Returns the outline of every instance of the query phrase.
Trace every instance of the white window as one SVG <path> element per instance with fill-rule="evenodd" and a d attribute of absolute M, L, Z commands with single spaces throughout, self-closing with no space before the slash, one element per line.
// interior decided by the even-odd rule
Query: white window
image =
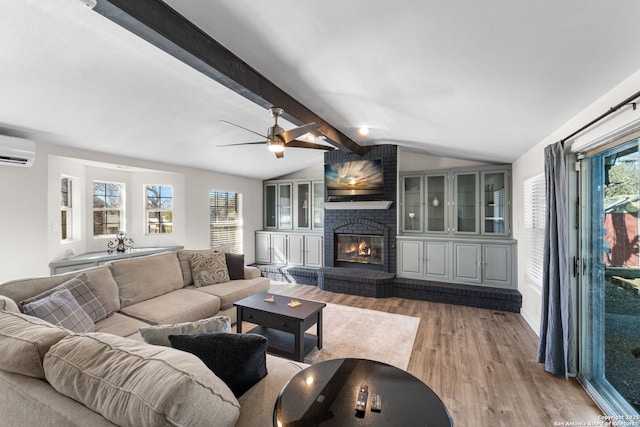
<path fill-rule="evenodd" d="M 226 244 L 232 244 L 232 252 L 238 253 L 242 253 L 242 224 L 240 212 L 240 202 L 241 194 L 230 192 L 225 192 L 212 190 L 210 193 L 210 246 L 214 247 Z"/>
<path fill-rule="evenodd" d="M 525 271 L 525 280 L 530 283 L 542 287 L 543 267 L 545 228 L 546 205 L 545 194 L 545 180 L 544 173 L 524 180 L 524 224 L 525 232 L 523 249 L 526 262 Z"/>
<path fill-rule="evenodd" d="M 60 195 L 61 197 L 60 201 L 61 217 L 61 241 L 68 241 L 73 239 L 73 180 L 69 177 L 63 177 L 61 179 Z"/>
<path fill-rule="evenodd" d="M 95 237 L 116 235 L 119 231 L 126 231 L 124 228 L 124 184 L 99 181 L 94 181 L 92 186 L 93 212 L 93 234 Z"/>
<path fill-rule="evenodd" d="M 146 193 L 146 226 L 147 234 L 165 234 L 172 233 L 173 229 L 172 217 L 173 201 L 173 187 L 160 185 L 145 185 Z"/>

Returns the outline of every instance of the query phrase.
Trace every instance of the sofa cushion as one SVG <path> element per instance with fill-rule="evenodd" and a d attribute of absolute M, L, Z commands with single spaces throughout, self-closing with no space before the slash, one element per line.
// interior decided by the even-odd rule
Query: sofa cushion
<path fill-rule="evenodd" d="M 51 346 L 70 334 L 70 332 L 38 318 L 19 313 L 0 311 L 0 369 L 32 377 L 44 379 L 43 359 Z"/>
<path fill-rule="evenodd" d="M 227 282 L 230 280 L 229 277 L 225 254 L 221 252 L 214 252 L 210 253 L 200 253 L 192 255 L 191 262 L 193 281 L 194 285 L 198 287 Z"/>
<path fill-rule="evenodd" d="M 44 298 L 62 289 L 68 289 L 84 311 L 88 314 L 94 322 L 104 319 L 113 314 L 113 311 L 108 310 L 107 306 L 102 297 L 93 285 L 89 277 L 86 273 L 82 273 L 51 289 L 28 299 L 20 302 L 20 305 L 23 306 L 30 303 Z"/>
<path fill-rule="evenodd" d="M 170 335 L 169 340 L 172 347 L 194 354 L 198 357 L 221 379 L 228 385 L 236 397 L 240 396 L 255 384 L 267 375 L 266 358 L 266 352 L 268 341 L 264 336 L 256 334 L 208 333 L 193 335 Z"/>
<path fill-rule="evenodd" d="M 225 259 L 227 267 L 230 281 L 231 280 L 245 279 L 244 272 L 244 254 L 225 253 Z"/>
<path fill-rule="evenodd" d="M 23 308 L 25 314 L 31 315 L 47 321 L 53 324 L 70 330 L 74 332 L 90 332 L 95 330 L 95 324 L 88 314 L 84 311 L 68 289 L 60 289 L 50 295 L 27 304 Z"/>
<path fill-rule="evenodd" d="M 213 317 L 202 319 L 192 322 L 185 322 L 173 324 L 155 325 L 143 327 L 138 329 L 144 341 L 149 344 L 166 346 L 170 347 L 169 335 L 190 335 L 217 332 L 222 332 L 231 333 L 231 322 L 230 317 L 222 316 Z"/>
<path fill-rule="evenodd" d="M 310 365 L 299 362 L 288 360 L 268 354 L 266 358 L 268 374 L 265 378 L 256 384 L 238 399 L 242 407 L 241 413 L 235 427 L 256 427 L 256 420 L 267 420 L 272 419 L 273 415 L 274 403 L 283 387 L 287 384 L 292 377 Z"/>
<path fill-rule="evenodd" d="M 114 262 L 110 266 L 114 279 L 118 285 L 121 307 L 126 307 L 178 289 L 183 288 L 183 279 L 177 255 L 173 252 L 164 254 L 148 256 Z"/>
<path fill-rule="evenodd" d="M 47 381 L 59 392 L 82 403 L 118 426 L 152 427 L 161 426 L 233 426 L 238 418 L 240 405 L 228 387 L 195 356 L 170 348 L 145 344 L 108 334 L 91 333 L 69 336 L 51 347 L 44 360 L 44 368 Z"/>
<path fill-rule="evenodd" d="M 270 278 L 260 277 L 253 279 L 236 280 L 225 283 L 196 288 L 192 290 L 217 296 L 220 300 L 220 309 L 226 309 L 232 307 L 234 302 L 246 297 L 253 295 L 260 292 L 268 292 L 270 285 Z"/>
<path fill-rule="evenodd" d="M 232 244 L 226 244 L 208 249 L 192 250 L 181 250 L 177 252 L 183 276 L 183 282 L 185 286 L 193 285 L 193 280 L 191 266 L 191 258 L 193 254 L 200 253 L 225 252 L 230 252 Z"/>
<path fill-rule="evenodd" d="M 19 313 L 20 311 L 19 307 L 18 306 L 15 301 L 14 302 L 11 298 L 0 295 L 0 310 Z"/>
<path fill-rule="evenodd" d="M 244 266 L 244 279 L 251 279 L 259 277 L 261 277 L 261 271 L 259 268 L 251 266 Z"/>
<path fill-rule="evenodd" d="M 152 299 L 140 302 L 136 304 L 127 306 L 121 309 L 121 313 L 125 314 L 153 325 L 160 324 L 168 324 L 184 322 L 189 322 L 216 315 L 220 307 L 220 299 L 213 295 L 207 295 L 203 298 L 203 294 L 192 289 L 180 289 L 170 293 L 158 296 Z"/>
<path fill-rule="evenodd" d="M 0 370 L 0 393 L 2 397 L 0 404 L 0 424 L 4 427 L 28 426 L 39 427 L 115 427 L 115 425 L 107 420 L 99 414 L 72 399 L 59 393 L 48 383 L 42 379 L 29 377 L 15 373 Z"/>
<path fill-rule="evenodd" d="M 113 315 L 96 323 L 96 332 L 100 332 L 109 333 L 123 337 L 130 337 L 131 335 L 138 334 L 139 328 L 149 326 L 149 324 L 138 319 L 119 313 L 114 313 Z"/>

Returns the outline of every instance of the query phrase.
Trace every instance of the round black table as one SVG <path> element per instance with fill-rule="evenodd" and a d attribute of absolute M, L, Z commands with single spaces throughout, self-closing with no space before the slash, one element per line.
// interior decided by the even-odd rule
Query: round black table
<path fill-rule="evenodd" d="M 424 383 L 405 371 L 384 363 L 369 360 L 348 358 L 328 360 L 311 366 L 294 376 L 279 394 L 274 410 L 274 427 L 327 426 L 370 426 L 399 427 L 404 426 L 453 427 L 453 422 L 445 406 L 438 396 Z M 368 385 L 369 395 L 365 412 L 359 412 L 354 409 L 359 388 L 363 384 Z M 371 394 L 380 394 L 382 403 L 380 412 L 371 410 Z"/>

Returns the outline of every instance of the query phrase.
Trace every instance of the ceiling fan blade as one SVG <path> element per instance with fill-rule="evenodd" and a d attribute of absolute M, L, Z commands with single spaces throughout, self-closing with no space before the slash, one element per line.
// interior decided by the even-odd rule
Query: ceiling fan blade
<path fill-rule="evenodd" d="M 294 140 L 284 145 L 286 147 L 303 148 L 318 149 L 330 151 L 335 150 L 335 148 L 330 146 L 313 143 L 305 141 L 295 140 Z"/>
<path fill-rule="evenodd" d="M 237 146 L 244 145 L 251 145 L 266 144 L 266 141 L 259 141 L 261 142 L 257 142 L 239 143 L 232 144 L 218 145 L 217 147 Z"/>
<path fill-rule="evenodd" d="M 267 139 L 267 137 L 259 133 L 247 128 L 231 122 L 224 120 L 219 120 L 219 122 L 224 124 L 234 126 L 252 133 Z"/>
<path fill-rule="evenodd" d="M 309 123 L 304 125 L 303 125 L 281 133 L 278 136 L 283 140 L 285 144 L 296 139 L 297 138 L 307 133 L 312 132 L 318 129 L 320 127 L 315 123 Z"/>
<path fill-rule="evenodd" d="M 274 152 L 275 155 L 277 159 L 283 158 L 284 156 L 284 151 L 280 151 L 282 152 Z"/>

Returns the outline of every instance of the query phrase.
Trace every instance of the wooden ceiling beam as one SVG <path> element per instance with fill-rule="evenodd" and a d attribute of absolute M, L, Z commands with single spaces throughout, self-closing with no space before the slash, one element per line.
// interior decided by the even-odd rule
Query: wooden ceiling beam
<path fill-rule="evenodd" d="M 358 144 L 289 95 L 184 17 L 160 0 L 99 0 L 93 10 L 223 85 L 264 108 L 275 106 L 284 109 L 286 119 L 297 125 L 313 122 L 319 124 L 319 130 L 326 138 L 326 142 L 337 148 L 362 155 L 368 151 L 367 147 Z"/>

